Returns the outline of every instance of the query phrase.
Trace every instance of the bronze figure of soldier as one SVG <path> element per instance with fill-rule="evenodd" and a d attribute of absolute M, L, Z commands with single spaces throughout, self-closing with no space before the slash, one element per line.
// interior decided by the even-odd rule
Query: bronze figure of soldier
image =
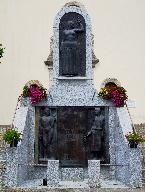
<path fill-rule="evenodd" d="M 80 60 L 78 46 L 78 33 L 82 33 L 84 31 L 83 26 L 80 22 L 80 28 L 75 28 L 75 23 L 72 21 L 68 21 L 67 24 L 68 29 L 63 30 L 64 36 L 64 41 L 61 42 L 60 51 L 62 62 L 61 60 L 62 66 L 62 75 L 67 76 L 77 76 L 80 69 L 79 70 Z"/>
<path fill-rule="evenodd" d="M 41 158 L 48 159 L 54 159 L 55 155 L 56 141 L 56 118 L 51 114 L 50 113 L 50 109 L 46 107 L 43 112 L 43 114 L 40 120 L 40 150 Z"/>
<path fill-rule="evenodd" d="M 89 140 L 90 150 L 91 153 L 90 156 L 91 159 L 99 159 L 101 158 L 100 154 L 101 155 L 102 139 L 102 132 L 103 130 L 102 123 L 104 119 L 104 117 L 105 116 L 101 115 L 101 110 L 98 106 L 98 108 L 95 108 L 95 117 L 90 131 L 88 132 L 87 136 Z"/>

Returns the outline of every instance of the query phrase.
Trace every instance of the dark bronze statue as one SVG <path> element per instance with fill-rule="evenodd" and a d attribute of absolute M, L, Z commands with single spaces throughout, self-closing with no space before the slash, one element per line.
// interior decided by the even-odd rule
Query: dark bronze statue
<path fill-rule="evenodd" d="M 95 116 L 91 129 L 88 133 L 87 136 L 89 139 L 90 151 L 91 153 L 90 158 L 93 159 L 99 159 L 101 158 L 100 155 L 102 144 L 102 140 L 101 142 L 102 138 L 103 130 L 102 124 L 104 123 L 102 123 L 104 119 L 104 116 L 100 114 L 101 110 L 100 108 L 95 108 Z"/>
<path fill-rule="evenodd" d="M 40 150 L 41 158 L 54 158 L 55 154 L 56 144 L 56 118 L 51 114 L 50 113 L 50 109 L 46 107 L 43 111 L 43 112 L 42 116 L 40 120 Z"/>
<path fill-rule="evenodd" d="M 79 26 L 80 24 L 80 28 L 75 27 L 76 24 L 72 21 L 68 21 L 67 24 L 67 29 L 63 30 L 64 37 L 64 41 L 61 42 L 60 51 L 62 61 L 62 75 L 67 76 L 77 76 L 79 72 L 80 68 L 79 70 L 80 60 L 78 46 L 78 37 L 77 39 L 78 33 L 82 33 L 84 31 L 83 26 L 80 22 Z"/>

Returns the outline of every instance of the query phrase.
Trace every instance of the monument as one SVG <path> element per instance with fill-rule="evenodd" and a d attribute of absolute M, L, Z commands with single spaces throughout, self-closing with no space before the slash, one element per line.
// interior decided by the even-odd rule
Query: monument
<path fill-rule="evenodd" d="M 91 22 L 89 16 L 83 6 L 77 3 L 72 2 L 65 5 L 55 17 L 53 28 L 54 29 L 53 40 L 53 73 L 51 77 L 53 81 L 51 86 L 48 91 L 48 100 L 32 106 L 29 99 L 23 99 L 20 104 L 19 111 L 22 111 L 24 116 L 16 115 L 17 122 L 24 122 L 23 127 L 23 135 L 21 143 L 17 148 L 7 149 L 7 156 L 6 160 L 7 164 L 5 186 L 27 186 L 31 187 L 36 186 L 43 185 L 43 180 L 47 181 L 47 186 L 51 188 L 67 187 L 63 183 L 72 182 L 75 186 L 78 181 L 80 187 L 102 187 L 105 182 L 110 181 L 121 182 L 124 186 L 141 187 L 141 170 L 140 149 L 138 148 L 131 151 L 125 139 L 125 124 L 128 124 L 128 130 L 132 130 L 132 125 L 128 115 L 125 120 L 122 115 L 127 113 L 126 106 L 118 109 L 110 102 L 103 100 L 98 96 L 97 92 L 93 86 L 93 69 L 92 64 L 93 58 Z M 135 171 L 134 167 L 139 167 Z"/>

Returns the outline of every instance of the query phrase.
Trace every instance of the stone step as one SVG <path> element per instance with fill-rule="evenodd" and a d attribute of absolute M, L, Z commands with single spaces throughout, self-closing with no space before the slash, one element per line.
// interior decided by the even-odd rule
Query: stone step
<path fill-rule="evenodd" d="M 122 183 L 116 180 L 102 180 L 100 185 L 102 189 L 103 187 L 103 189 L 110 188 L 112 189 L 117 188 L 122 188 L 122 189 L 126 188 L 127 190 L 128 187 Z"/>
<path fill-rule="evenodd" d="M 70 181 L 61 181 L 58 183 L 58 187 L 56 188 L 62 189 L 75 188 L 73 189 L 78 188 L 84 188 L 82 189 L 86 188 L 90 188 L 89 187 L 87 183 L 87 179 L 86 181 L 82 181 L 81 183 L 81 181 L 77 182 L 76 180 L 76 182 Z M 30 188 L 28 189 L 32 188 L 30 189 L 37 188 L 46 188 L 42 185 L 43 181 L 42 179 L 32 179 L 34 180 L 29 180 L 23 183 L 20 187 L 21 188 Z M 46 187 L 49 188 L 54 189 L 54 187 Z"/>
<path fill-rule="evenodd" d="M 14 188 L 10 188 L 1 190 L 1 192 L 145 192 L 145 188 L 131 189 L 125 189 L 127 188 L 123 189 L 122 188 L 114 189 L 110 188 L 106 189 L 97 188 L 95 189 L 91 188 L 93 189 L 60 189 L 62 190 L 58 189 L 49 189 L 46 187 L 42 187 L 44 188 L 40 188 L 30 189 L 32 190 L 28 189 Z"/>
<path fill-rule="evenodd" d="M 73 188 L 71 189 L 75 189 L 78 188 L 76 189 L 80 188 L 85 189 L 83 188 L 87 189 L 88 188 L 89 190 L 89 187 L 87 183 L 87 181 L 78 182 L 68 181 L 60 181 L 59 184 L 59 188 L 66 189 Z"/>
<path fill-rule="evenodd" d="M 56 188 L 63 189 L 70 189 L 68 188 L 75 189 L 87 189 L 89 188 L 88 184 L 88 180 L 87 179 L 83 181 L 61 181 L 58 183 L 58 187 Z M 128 187 L 120 182 L 116 180 L 101 180 L 100 183 L 100 188 L 106 189 L 109 188 L 113 189 L 115 188 L 128 189 Z M 30 189 L 39 188 L 37 189 L 42 188 L 46 188 L 41 184 L 43 183 L 42 179 L 32 179 L 34 180 L 29 180 L 24 182 L 20 187 L 20 188 L 25 189 L 25 188 Z M 54 187 L 47 187 L 49 190 L 49 188 L 54 189 Z"/>

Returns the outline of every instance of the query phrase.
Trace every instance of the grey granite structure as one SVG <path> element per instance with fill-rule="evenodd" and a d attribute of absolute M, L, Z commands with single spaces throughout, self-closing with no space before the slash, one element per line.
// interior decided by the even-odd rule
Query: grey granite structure
<path fill-rule="evenodd" d="M 48 162 L 47 177 L 47 185 L 50 187 L 58 187 L 59 181 L 59 160 L 49 160 Z"/>
<path fill-rule="evenodd" d="M 84 169 L 82 168 L 72 168 L 74 169 L 70 168 L 61 168 L 60 172 L 61 171 L 60 175 L 61 173 L 60 177 L 61 175 L 61 180 L 64 181 L 66 180 L 71 181 L 83 181 L 85 176 L 84 171 Z"/>
<path fill-rule="evenodd" d="M 91 187 L 96 188 L 94 187 L 99 187 L 100 185 L 100 161 L 98 160 L 89 160 L 88 163 L 88 179 L 89 177 L 88 181 L 88 185 Z"/>
<path fill-rule="evenodd" d="M 7 161 L 6 178 L 5 182 L 7 183 L 4 185 L 9 186 L 17 186 L 18 176 L 18 153 L 17 148 L 13 147 L 12 148 L 8 148 L 6 154 L 7 152 Z"/>
<path fill-rule="evenodd" d="M 15 149 L 8 148 L 6 152 L 7 153 L 5 174 L 6 178 L 5 183 L 6 186 L 23 186 L 30 181 L 38 180 L 37 186 L 41 185 L 43 179 L 47 178 L 48 187 L 53 187 L 53 188 L 61 186 L 63 182 L 79 182 L 83 183 L 89 187 L 103 187 L 103 181 L 109 181 L 110 182 L 115 180 L 131 187 L 141 187 L 141 161 L 139 148 L 135 149 L 130 149 L 125 138 L 126 132 L 132 130 L 132 126 L 127 108 L 117 109 L 111 102 L 102 100 L 98 95 L 93 85 L 92 50 L 92 40 L 91 23 L 90 18 L 85 9 L 77 4 L 71 3 L 63 7 L 63 8 L 56 16 L 53 27 L 54 31 L 53 40 L 53 78 L 52 85 L 48 91 L 48 99 L 34 106 L 32 106 L 29 99 L 25 98 L 21 100 L 19 109 L 20 111 L 25 109 L 26 114 L 22 116 L 16 114 L 16 118 L 14 122 L 24 122 L 26 123 L 20 127 L 23 134 L 22 140 L 19 146 Z M 108 163 L 99 163 L 105 159 L 98 160 L 87 159 L 87 167 L 60 167 L 60 162 L 58 158 L 52 159 L 46 158 L 45 160 L 48 164 L 39 161 L 38 134 L 38 129 L 37 108 L 41 106 L 59 110 L 62 107 L 74 107 L 91 108 L 104 107 L 105 111 L 107 111 L 105 119 L 106 124 L 105 129 L 106 138 L 105 143 L 106 154 Z M 59 76 L 59 26 L 61 18 L 66 14 L 70 12 L 80 14 L 84 19 L 86 27 L 86 61 L 85 65 L 86 72 L 84 76 Z M 86 137 L 84 137 L 84 142 L 85 144 Z M 68 155 L 66 159 L 70 160 Z"/>
<path fill-rule="evenodd" d="M 5 185 L 5 178 L 6 180 L 5 176 L 6 164 L 5 160 L 0 160 L 0 189 L 4 187 Z"/>
<path fill-rule="evenodd" d="M 138 149 L 133 149 L 135 148 L 131 149 L 130 148 L 129 157 L 129 183 L 131 187 L 142 187 L 141 167 L 141 163 L 140 159 L 141 155 L 140 153 L 142 152 Z"/>

